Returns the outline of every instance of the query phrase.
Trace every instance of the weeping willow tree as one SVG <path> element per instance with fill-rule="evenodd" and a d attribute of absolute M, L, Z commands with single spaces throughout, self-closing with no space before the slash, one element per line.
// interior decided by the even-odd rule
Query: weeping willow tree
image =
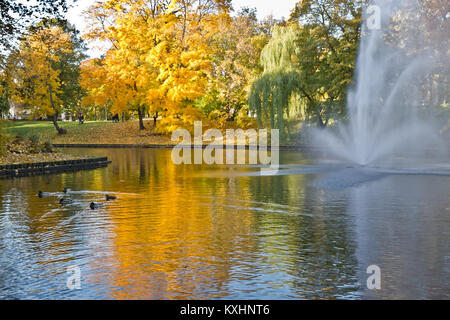
<path fill-rule="evenodd" d="M 280 129 L 281 135 L 284 139 L 288 129 L 285 125 L 285 119 L 289 115 L 291 99 L 298 91 L 298 74 L 294 71 L 285 72 L 281 71 L 266 73 L 253 83 L 249 99 L 249 104 L 251 109 L 256 111 L 259 127 L 274 128 Z"/>
<path fill-rule="evenodd" d="M 285 120 L 289 113 L 289 106 L 293 96 L 299 92 L 299 87 L 300 75 L 295 69 L 296 50 L 298 51 L 296 44 L 298 26 L 292 25 L 288 27 L 282 27 L 278 26 L 274 27 L 272 39 L 261 52 L 261 63 L 264 68 L 264 74 L 252 84 L 249 97 L 249 103 L 250 109 L 256 111 L 259 126 L 269 128 L 279 128 L 282 139 L 286 137 L 286 131 Z"/>
<path fill-rule="evenodd" d="M 252 85 L 249 96 L 249 108 L 257 113 L 260 126 L 280 129 L 280 133 L 282 137 L 289 133 L 289 126 L 286 120 L 295 112 L 300 120 L 315 124 L 320 127 L 325 127 L 337 119 L 345 116 L 345 101 L 347 88 L 352 81 L 360 32 L 361 16 L 361 3 L 347 0 L 337 2 L 330 0 L 320 0 L 314 1 L 304 0 L 298 2 L 288 25 L 274 27 L 272 38 L 261 53 L 261 63 L 264 69 L 263 73 Z"/>

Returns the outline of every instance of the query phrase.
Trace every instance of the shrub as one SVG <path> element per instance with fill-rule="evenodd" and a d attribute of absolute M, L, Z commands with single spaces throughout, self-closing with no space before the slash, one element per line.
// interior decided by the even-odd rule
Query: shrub
<path fill-rule="evenodd" d="M 250 118 L 248 115 L 248 109 L 247 107 L 243 107 L 238 113 L 236 117 L 236 122 L 239 128 L 245 129 L 256 128 L 257 128 L 257 123 L 255 118 Z"/>

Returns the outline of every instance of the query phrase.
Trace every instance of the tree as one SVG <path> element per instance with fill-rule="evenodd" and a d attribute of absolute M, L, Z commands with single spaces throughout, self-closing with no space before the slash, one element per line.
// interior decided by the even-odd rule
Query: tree
<path fill-rule="evenodd" d="M 284 120 L 289 110 L 289 105 L 296 96 L 302 98 L 306 118 L 316 121 L 318 126 L 326 127 L 332 117 L 343 116 L 347 86 L 351 85 L 360 31 L 362 2 L 323 0 L 317 1 L 305 0 L 297 3 L 291 16 L 289 25 L 273 28 L 273 36 L 271 40 L 263 50 L 261 56 L 261 62 L 264 67 L 264 74 L 253 83 L 249 101 L 251 108 L 257 111 L 260 121 L 260 126 L 266 124 L 284 130 Z"/>
<path fill-rule="evenodd" d="M 8 113 L 10 107 L 9 102 L 9 97 L 7 84 L 7 80 L 6 73 L 1 71 L 0 72 L 0 116 L 3 117 Z"/>
<path fill-rule="evenodd" d="M 3 1 L 0 1 L 0 49 L 10 49 L 14 43 L 15 36 L 25 31 L 23 28 L 34 20 L 43 17 L 59 17 L 67 11 L 69 5 L 78 0 L 35 0 L 33 4 L 29 4 L 18 0 L 11 0 Z"/>
<path fill-rule="evenodd" d="M 6 91 L 5 90 L 1 90 L 3 91 L 0 91 L 0 117 L 4 117 L 8 112 L 10 108 L 9 101 L 9 99 Z"/>
<path fill-rule="evenodd" d="M 13 90 L 12 99 L 16 102 L 21 104 L 35 115 L 48 115 L 53 116 L 53 122 L 56 129 L 59 134 L 65 134 L 66 130 L 58 126 L 58 117 L 62 109 L 62 93 L 60 75 L 61 71 L 55 68 L 60 59 L 61 55 L 66 54 L 71 52 L 70 36 L 59 27 L 46 28 L 38 29 L 25 37 L 20 46 L 20 50 L 12 53 L 9 58 L 10 62 L 9 69 L 11 73 L 9 82 Z"/>
<path fill-rule="evenodd" d="M 106 55 L 104 66 L 109 78 L 115 80 L 110 83 L 121 87 L 120 97 L 111 96 L 114 111 L 134 110 L 138 112 L 140 129 L 144 129 L 143 118 L 147 110 L 154 112 L 164 110 L 167 116 L 188 119 L 193 113 L 193 101 L 203 95 L 211 65 L 209 42 L 212 36 L 218 32 L 217 26 L 221 15 L 226 15 L 229 5 L 229 0 L 185 1 L 143 1 L 116 0 L 94 5 L 87 14 L 91 20 L 90 39 L 108 39 L 112 46 Z"/>
<path fill-rule="evenodd" d="M 220 28 L 223 32 L 218 33 L 214 39 L 213 46 L 214 53 L 212 57 L 213 70 L 210 76 L 208 92 L 198 103 L 203 110 L 207 113 L 217 109 L 223 112 L 232 119 L 236 116 L 241 108 L 247 105 L 247 99 L 250 87 L 250 83 L 262 72 L 259 62 L 260 53 L 262 49 L 268 41 L 268 37 L 261 28 L 256 17 L 256 9 L 242 8 L 235 17 L 222 21 Z"/>
<path fill-rule="evenodd" d="M 31 3 L 19 0 L 0 0 L 0 72 L 6 73 L 7 71 L 4 69 L 6 65 L 7 55 L 17 46 L 17 36 L 25 31 L 26 27 L 34 21 L 43 17 L 61 17 L 67 10 L 70 4 L 78 0 L 36 0 Z M 2 98 L 3 104 L 3 108 L 7 106 L 5 93 Z M 7 93 L 7 88 L 0 88 L 0 89 Z"/>
<path fill-rule="evenodd" d="M 448 36 L 448 30 L 450 26 L 449 6 L 448 2 L 437 0 L 422 0 L 415 2 L 410 2 L 403 5 L 400 12 L 396 16 L 390 23 L 385 38 L 388 45 L 403 51 L 405 56 L 410 59 L 423 55 L 427 55 L 427 71 L 417 80 L 416 84 L 421 85 L 422 96 L 424 99 L 423 103 L 428 107 L 429 111 L 438 112 L 440 107 L 448 103 L 450 97 L 450 93 L 448 89 L 450 81 L 450 40 Z"/>
<path fill-rule="evenodd" d="M 82 87 L 85 94 L 82 100 L 82 106 L 90 106 L 96 108 L 103 108 L 111 104 L 111 97 L 118 93 L 114 91 L 114 85 L 110 82 L 115 79 L 108 79 L 108 75 L 104 65 L 104 59 L 89 59 L 82 62 L 80 69 L 80 86 Z"/>
<path fill-rule="evenodd" d="M 62 111 L 68 111 L 73 115 L 76 110 L 79 106 L 82 99 L 85 93 L 80 84 L 80 65 L 87 57 L 85 53 L 87 49 L 85 42 L 80 36 L 80 32 L 65 19 L 43 19 L 40 23 L 30 28 L 31 32 L 48 28 L 57 27 L 61 28 L 62 31 L 69 36 L 68 50 L 60 50 L 58 53 L 58 58 L 53 63 L 52 68 L 60 71 L 59 75 L 60 87 L 61 92 L 58 97 L 62 102 L 63 107 Z"/>

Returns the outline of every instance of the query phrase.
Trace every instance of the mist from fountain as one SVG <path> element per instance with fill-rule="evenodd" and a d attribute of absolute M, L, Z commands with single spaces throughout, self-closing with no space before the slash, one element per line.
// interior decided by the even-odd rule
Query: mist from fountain
<path fill-rule="evenodd" d="M 379 29 L 368 30 L 367 19 L 374 17 L 365 14 L 361 42 L 356 65 L 355 84 L 349 91 L 347 101 L 348 120 L 331 129 L 314 129 L 313 136 L 314 143 L 323 147 L 334 157 L 344 161 L 364 166 L 374 166 L 387 161 L 400 154 L 412 156 L 423 154 L 431 149 L 435 152 L 444 151 L 444 145 L 439 135 L 438 127 L 431 117 L 425 117 L 420 111 L 426 99 L 424 84 L 434 67 L 436 60 L 433 50 L 424 49 L 425 32 L 418 36 L 417 27 L 398 24 L 393 28 L 393 23 L 399 22 L 404 12 L 417 12 L 417 1 L 398 1 L 378 0 L 373 3 L 379 9 Z"/>

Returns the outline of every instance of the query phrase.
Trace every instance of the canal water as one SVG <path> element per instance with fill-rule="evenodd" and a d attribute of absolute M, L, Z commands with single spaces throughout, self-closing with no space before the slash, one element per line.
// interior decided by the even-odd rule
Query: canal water
<path fill-rule="evenodd" d="M 324 173 L 260 176 L 246 175 L 257 169 L 228 166 L 185 165 L 177 166 L 171 162 L 171 150 L 133 149 L 66 149 L 67 153 L 110 157 L 112 163 L 109 167 L 90 171 L 31 177 L 0 181 L 0 299 L 349 299 L 450 299 L 450 177 L 435 175 L 387 175 L 349 186 L 328 187 L 323 183 Z M 281 164 L 309 166 L 314 163 L 309 157 L 299 152 L 281 152 Z M 370 290 L 367 285 L 369 266 L 379 266 L 381 290 Z M 80 289 L 73 290 L 72 280 L 80 272 Z M 59 204 L 59 196 L 73 201 L 64 205 Z M 50 193 L 44 198 L 36 197 L 39 190 Z M 106 202 L 106 194 L 116 196 L 116 200 Z M 94 210 L 89 209 L 91 201 L 101 205 Z M 61 192 L 64 188 L 71 189 L 66 196 Z"/>

